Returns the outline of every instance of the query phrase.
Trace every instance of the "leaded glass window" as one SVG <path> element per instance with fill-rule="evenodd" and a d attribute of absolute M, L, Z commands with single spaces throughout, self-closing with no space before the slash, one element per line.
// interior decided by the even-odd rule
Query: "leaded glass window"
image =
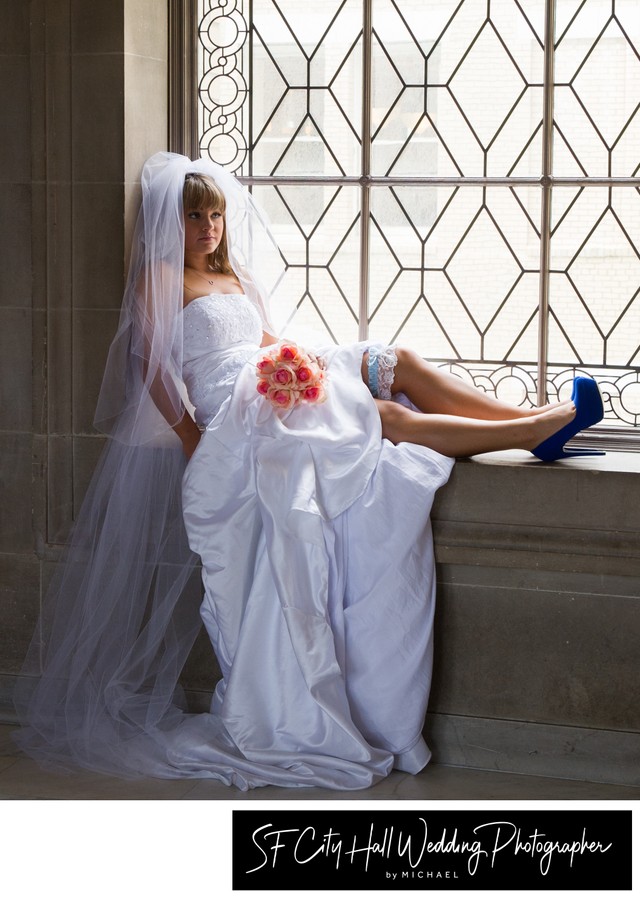
<path fill-rule="evenodd" d="M 608 407 L 602 433 L 622 446 L 640 422 L 640 17 L 637 0 L 295 0 L 198 0 L 199 151 L 229 168 L 249 184 L 272 220 L 287 268 L 279 290 L 287 301 L 290 321 L 340 342 L 370 337 L 407 346 L 500 397 L 523 404 L 564 397 L 575 373 L 588 373 L 600 381 Z"/>

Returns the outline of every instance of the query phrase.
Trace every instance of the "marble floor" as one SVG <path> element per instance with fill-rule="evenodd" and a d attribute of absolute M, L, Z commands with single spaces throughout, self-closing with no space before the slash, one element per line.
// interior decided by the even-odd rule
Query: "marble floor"
<path fill-rule="evenodd" d="M 10 738 L 13 726 L 0 724 L 0 800 L 171 800 L 220 800 L 224 801 L 323 800 L 459 801 L 516 800 L 570 801 L 587 800 L 640 801 L 640 786 L 613 785 L 512 774 L 498 771 L 477 770 L 432 764 L 417 776 L 394 772 L 383 782 L 367 790 L 344 793 L 321 789 L 287 789 L 279 787 L 267 787 L 244 793 L 209 780 L 164 780 L 151 778 L 129 781 L 83 771 L 69 775 L 45 772 L 34 762 L 20 753 Z"/>

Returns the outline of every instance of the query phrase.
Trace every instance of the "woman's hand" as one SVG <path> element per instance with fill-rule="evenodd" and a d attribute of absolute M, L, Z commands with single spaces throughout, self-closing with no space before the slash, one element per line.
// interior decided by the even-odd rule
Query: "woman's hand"
<path fill-rule="evenodd" d="M 188 461 L 191 458 L 197 447 L 201 437 L 201 433 L 195 422 L 187 412 L 185 411 L 181 419 L 173 428 L 176 433 L 179 437 L 182 443 L 183 451 Z"/>
<path fill-rule="evenodd" d="M 190 460 L 199 443 L 201 435 L 200 431 L 196 427 L 196 433 L 191 432 L 187 435 L 181 438 L 183 451 L 187 459 Z"/>

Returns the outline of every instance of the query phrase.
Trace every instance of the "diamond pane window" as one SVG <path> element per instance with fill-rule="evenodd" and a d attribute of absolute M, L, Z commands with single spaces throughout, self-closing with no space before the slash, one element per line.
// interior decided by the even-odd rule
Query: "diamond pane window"
<path fill-rule="evenodd" d="M 401 343 L 491 393 L 526 406 L 565 396 L 575 373 L 587 372 L 599 380 L 606 400 L 606 419 L 596 436 L 616 445 L 632 445 L 640 419 L 640 17 L 635 0 L 308 0 L 198 0 L 199 151 L 233 170 L 253 191 L 271 219 L 287 269 L 278 291 L 285 299 L 292 328 L 339 342 L 368 338 Z"/>
<path fill-rule="evenodd" d="M 281 184 L 274 186 L 255 185 L 253 192 L 259 204 L 270 213 L 280 250 L 286 262 L 285 274 L 278 284 L 278 296 L 285 302 L 287 319 L 291 320 L 300 341 L 307 335 L 312 339 L 319 338 L 327 342 L 356 342 L 359 334 L 359 258 L 360 192 L 352 186 L 333 186 L 323 187 L 293 184 Z"/>

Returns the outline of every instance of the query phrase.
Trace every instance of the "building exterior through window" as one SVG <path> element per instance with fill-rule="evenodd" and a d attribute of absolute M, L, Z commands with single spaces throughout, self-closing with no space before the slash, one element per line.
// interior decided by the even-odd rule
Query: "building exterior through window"
<path fill-rule="evenodd" d="M 249 185 L 269 216 L 287 266 L 278 288 L 292 325 L 340 342 L 369 338 L 401 343 L 498 397 L 523 405 L 565 397 L 577 372 L 597 377 L 606 399 L 606 417 L 598 435 L 614 446 L 639 447 L 640 401 L 640 18 L 635 0 L 304 0 L 198 0 L 198 130 L 201 153 L 230 168 Z"/>

